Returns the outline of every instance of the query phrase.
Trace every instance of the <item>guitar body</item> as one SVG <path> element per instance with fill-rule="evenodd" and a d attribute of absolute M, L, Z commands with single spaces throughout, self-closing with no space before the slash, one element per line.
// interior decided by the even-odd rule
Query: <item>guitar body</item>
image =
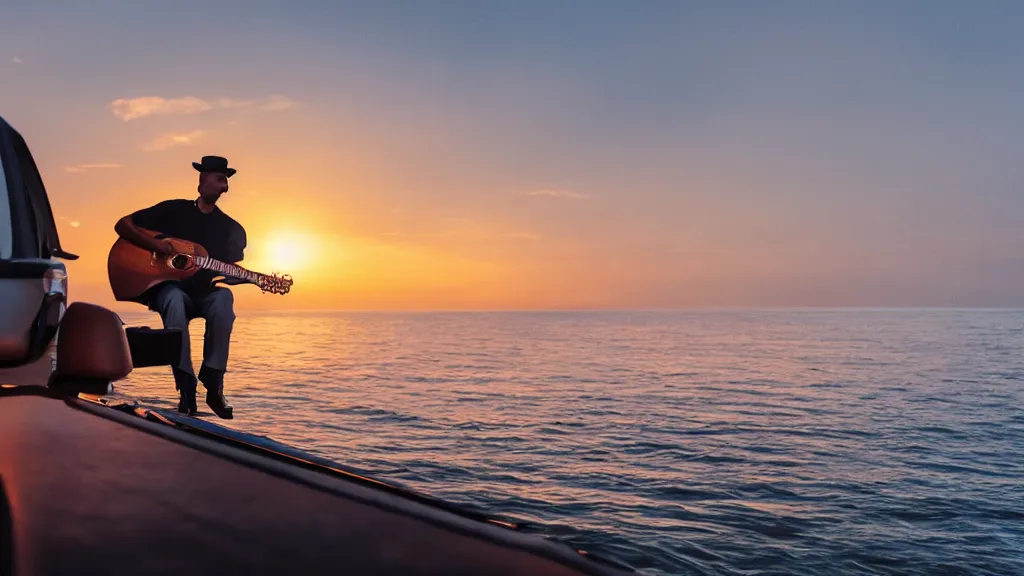
<path fill-rule="evenodd" d="M 231 278 L 256 285 L 265 293 L 286 294 L 290 291 L 293 281 L 290 275 L 256 273 L 233 264 L 229 264 L 212 259 L 205 248 L 199 244 L 143 229 L 142 233 L 150 238 L 170 241 L 176 251 L 173 255 L 159 256 L 120 237 L 113 245 L 108 255 L 108 280 L 116 300 L 144 303 L 146 293 L 154 287 L 165 282 L 185 280 L 201 270 L 210 270 L 226 278 Z"/>
<path fill-rule="evenodd" d="M 108 255 L 108 279 L 116 301 L 141 302 L 146 292 L 156 285 L 169 281 L 180 281 L 190 277 L 201 269 L 195 262 L 195 257 L 206 257 L 209 253 L 200 245 L 192 242 L 170 237 L 148 230 L 143 230 L 144 234 L 153 238 L 167 239 L 175 246 L 177 254 L 169 256 L 159 256 L 120 237 L 113 245 Z"/>

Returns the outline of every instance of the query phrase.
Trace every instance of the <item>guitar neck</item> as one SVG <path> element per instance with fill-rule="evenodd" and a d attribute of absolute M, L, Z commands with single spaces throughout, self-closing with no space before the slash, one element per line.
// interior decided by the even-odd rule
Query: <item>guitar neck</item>
<path fill-rule="evenodd" d="M 237 265 L 225 263 L 209 257 L 197 257 L 195 261 L 198 266 L 204 269 L 211 270 L 233 278 L 246 281 L 254 284 L 258 284 L 260 279 L 265 275 L 250 271 Z"/>

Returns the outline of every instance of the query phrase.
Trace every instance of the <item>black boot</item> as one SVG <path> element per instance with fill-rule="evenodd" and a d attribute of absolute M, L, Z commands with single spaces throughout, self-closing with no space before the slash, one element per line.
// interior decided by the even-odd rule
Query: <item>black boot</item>
<path fill-rule="evenodd" d="M 177 369 L 173 369 L 174 377 L 179 396 L 178 412 L 182 413 L 189 416 L 194 416 L 197 411 L 197 402 L 196 397 L 197 383 L 195 377 Z"/>
<path fill-rule="evenodd" d="M 200 367 L 199 380 L 203 383 L 207 390 L 206 401 L 215 414 L 223 419 L 233 419 L 233 407 L 228 404 L 223 394 L 223 380 L 224 372 L 204 366 Z"/>

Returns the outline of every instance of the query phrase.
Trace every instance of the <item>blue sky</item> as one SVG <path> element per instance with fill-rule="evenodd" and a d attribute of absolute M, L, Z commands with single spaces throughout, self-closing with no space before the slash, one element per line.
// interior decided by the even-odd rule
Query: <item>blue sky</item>
<path fill-rule="evenodd" d="M 148 175 L 166 173 L 215 144 L 258 166 L 249 183 L 277 181 L 271 165 L 304 173 L 298 199 L 338 216 L 323 226 L 349 235 L 403 241 L 516 273 L 523 301 L 612 306 L 777 305 L 1024 305 L 1021 169 L 1024 41 L 1019 33 L 1024 6 L 1014 2 L 550 2 L 144 2 L 7 2 L 0 10 L 0 114 L 19 127 L 32 145 L 57 204 L 97 218 L 80 191 L 102 200 L 112 219 L 126 197 L 113 189 L 143 186 L 146 201 L 158 193 Z M 111 115 L 110 102 L 147 96 L 261 102 L 275 95 L 296 105 L 276 113 L 226 106 L 198 115 L 168 115 L 124 122 Z M 500 233 L 507 243 L 436 239 L 455 221 Z M 204 145 L 154 149 L 162 133 L 204 133 Z M 97 175 L 68 172 L 61 167 L 91 163 L 123 166 Z M 467 296 L 488 288 L 472 282 L 463 287 Z"/>

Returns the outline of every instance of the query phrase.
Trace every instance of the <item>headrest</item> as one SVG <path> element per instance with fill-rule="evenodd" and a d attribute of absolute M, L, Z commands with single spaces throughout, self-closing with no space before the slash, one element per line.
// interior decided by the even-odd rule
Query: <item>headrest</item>
<path fill-rule="evenodd" d="M 120 319 L 114 312 L 97 305 L 81 302 L 74 302 L 66 309 L 58 331 L 56 377 L 62 380 L 71 379 L 99 380 L 110 382 L 125 378 L 133 369 L 128 341 Z"/>

